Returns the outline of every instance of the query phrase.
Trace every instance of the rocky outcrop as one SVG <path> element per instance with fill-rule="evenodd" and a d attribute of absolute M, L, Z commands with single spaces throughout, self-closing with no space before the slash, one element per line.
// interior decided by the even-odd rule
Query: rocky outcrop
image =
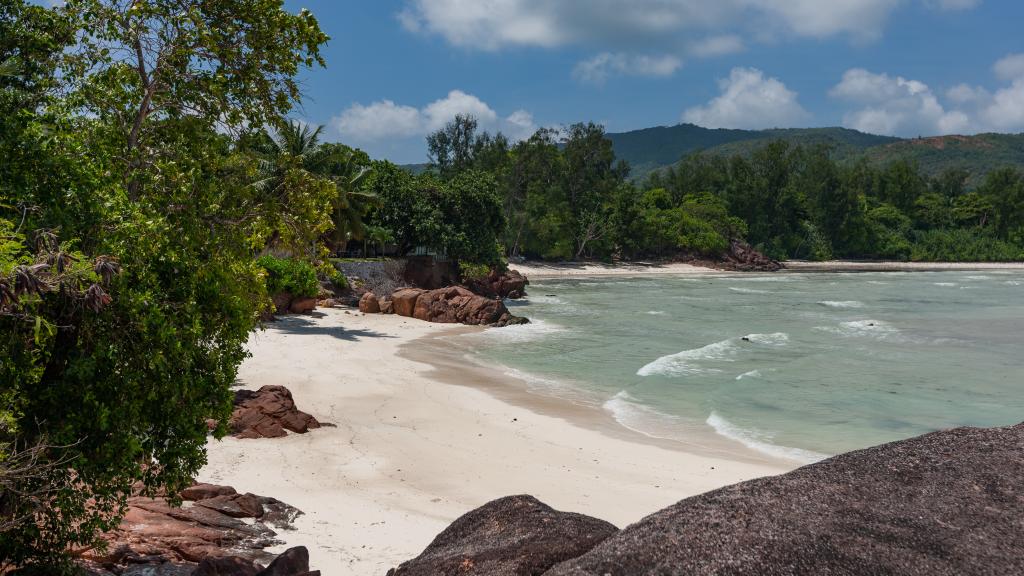
<path fill-rule="evenodd" d="M 778 271 L 784 267 L 781 263 L 768 257 L 755 249 L 745 242 L 738 240 L 732 240 L 728 251 L 723 257 L 721 265 L 728 269 L 740 271 L 754 271 L 765 272 Z"/>
<path fill-rule="evenodd" d="M 419 557 L 395 570 L 396 576 L 423 574 L 543 574 L 547 576 L 761 575 L 777 576 L 829 574 L 954 576 L 1024 574 L 1024 423 L 1013 427 L 987 429 L 958 428 L 845 454 L 782 475 L 745 482 L 689 498 L 649 516 L 597 544 L 588 551 L 545 570 L 539 566 L 521 570 L 497 561 L 478 572 L 471 572 L 485 558 L 520 558 L 539 553 L 535 540 L 523 535 L 515 512 L 493 514 L 494 502 L 457 520 Z M 552 516 L 544 530 L 572 529 L 574 521 Z M 568 538 L 549 531 L 548 545 L 556 546 Z M 462 573 L 450 568 L 461 556 L 465 563 Z"/>
<path fill-rule="evenodd" d="M 846 454 L 779 476 L 746 482 L 690 498 L 645 518 L 581 557 L 565 563 L 548 572 L 550 576 L 671 573 L 688 574 L 886 574 L 957 575 L 1024 574 L 1024 425 L 998 429 L 959 428 Z"/>
<path fill-rule="evenodd" d="M 287 551 L 277 558 L 264 548 L 281 544 L 274 529 L 287 529 L 301 512 L 275 499 L 251 494 L 240 495 L 229 486 L 199 485 L 183 492 L 183 500 L 194 500 L 179 507 L 170 506 L 165 500 L 142 497 L 129 498 L 127 512 L 118 528 L 103 536 L 108 544 L 106 552 L 90 550 L 81 555 L 88 573 L 130 575 L 172 574 L 185 576 L 244 575 L 261 576 L 265 575 L 298 576 L 309 571 L 307 552 L 306 563 L 289 572 L 267 572 L 282 557 L 301 556 L 304 551 Z M 246 501 L 245 512 L 224 504 L 233 501 Z"/>
<path fill-rule="evenodd" d="M 561 561 L 579 556 L 615 533 L 616 527 L 604 521 L 578 514 L 556 511 L 531 496 L 510 496 L 489 503 L 459 518 L 435 539 L 421 555 L 388 572 L 389 576 L 439 576 L 490 575 L 526 576 L 540 574 Z"/>
<path fill-rule="evenodd" d="M 529 321 L 512 315 L 501 301 L 487 298 L 474 294 L 466 288 L 455 286 L 436 290 L 424 290 L 413 288 L 406 288 L 398 290 L 391 295 L 391 310 L 395 314 L 431 322 L 446 323 L 460 323 L 470 325 L 503 326 L 526 323 Z"/>
<path fill-rule="evenodd" d="M 529 283 L 528 278 L 517 271 L 510 269 L 500 273 L 493 269 L 488 276 L 482 278 L 464 279 L 464 286 L 476 294 L 494 299 L 502 299 L 506 298 L 517 299 L 526 296 L 526 287 Z"/>
<path fill-rule="evenodd" d="M 293 314 L 307 314 L 313 311 L 316 307 L 318 302 L 317 298 L 305 297 L 296 297 L 287 292 L 282 292 L 271 296 L 272 304 L 272 308 L 261 315 L 261 320 L 272 320 L 274 315 Z"/>
<path fill-rule="evenodd" d="M 381 312 L 380 304 L 376 295 L 372 292 L 367 292 L 359 299 L 358 307 L 361 312 L 368 314 L 375 314 Z"/>
<path fill-rule="evenodd" d="M 286 436 L 288 430 L 297 433 L 305 433 L 312 429 L 319 428 L 320 424 L 313 416 L 297 409 L 290 391 L 283 386 L 267 385 L 257 391 L 245 390 L 236 390 L 234 404 L 235 408 L 229 421 L 229 429 L 232 435 L 241 438 L 274 438 Z"/>

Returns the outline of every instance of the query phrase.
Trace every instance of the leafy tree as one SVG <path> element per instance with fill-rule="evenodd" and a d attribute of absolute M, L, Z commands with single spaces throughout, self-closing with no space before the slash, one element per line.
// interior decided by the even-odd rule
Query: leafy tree
<path fill-rule="evenodd" d="M 459 114 L 444 127 L 427 136 L 428 154 L 431 166 L 437 170 L 442 177 L 448 177 L 471 167 L 475 151 L 478 146 L 476 131 L 478 124 L 477 119 L 471 115 Z"/>
<path fill-rule="evenodd" d="M 1021 228 L 1024 224 L 1024 175 L 1015 168 L 1003 168 L 989 173 L 977 191 L 980 198 L 985 200 L 992 208 L 992 224 L 996 237 L 1003 240 L 1013 238 L 1024 240 L 1021 234 Z"/>
<path fill-rule="evenodd" d="M 32 250 L 18 250 L 18 260 L 45 258 L 47 266 L 81 271 L 86 300 L 75 299 L 73 290 L 41 289 L 15 303 L 13 313 L 0 315 L 0 354 L 7 377 L 0 381 L 0 398 L 7 401 L 8 424 L 0 432 L 0 443 L 19 451 L 41 446 L 32 457 L 44 474 L 18 479 L 16 486 L 0 483 L 0 506 L 5 518 L 33 518 L 6 531 L 0 539 L 0 558 L 15 566 L 34 566 L 47 575 L 58 572 L 70 546 L 92 545 L 97 532 L 114 525 L 136 480 L 149 492 L 177 493 L 205 463 L 206 419 L 227 420 L 236 368 L 246 354 L 243 346 L 265 302 L 261 272 L 250 255 L 284 219 L 320 218 L 321 202 L 274 201 L 253 185 L 259 170 L 227 134 L 245 127 L 277 124 L 299 94 L 295 75 L 302 66 L 320 63 L 319 46 L 326 39 L 309 13 L 288 14 L 273 0 L 115 2 L 108 0 L 72 0 L 61 8 L 43 9 L 12 0 L 0 8 L 3 43 L 14 37 L 16 56 L 33 60 L 13 81 L 3 81 L 0 152 L 6 161 L 0 173 L 0 219 L 15 223 L 14 233 L 25 239 L 50 238 Z M 42 491 L 46 494 L 43 508 L 18 496 Z M 115 275 L 84 254 L 103 255 L 102 261 L 119 265 Z M 43 275 L 42 284 L 62 282 Z"/>

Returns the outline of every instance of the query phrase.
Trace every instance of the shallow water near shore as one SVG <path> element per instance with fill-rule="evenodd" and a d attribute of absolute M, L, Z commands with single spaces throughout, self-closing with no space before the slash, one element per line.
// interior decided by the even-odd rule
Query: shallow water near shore
<path fill-rule="evenodd" d="M 799 273 L 539 280 L 530 285 L 528 299 L 509 303 L 514 313 L 528 316 L 534 323 L 459 336 L 481 361 L 500 364 L 535 392 L 577 400 L 583 396 L 611 414 L 621 425 L 650 436 L 685 441 L 697 426 L 769 455 L 807 463 L 830 455 L 954 426 L 998 426 L 1024 421 L 1024 271 L 893 273 Z"/>

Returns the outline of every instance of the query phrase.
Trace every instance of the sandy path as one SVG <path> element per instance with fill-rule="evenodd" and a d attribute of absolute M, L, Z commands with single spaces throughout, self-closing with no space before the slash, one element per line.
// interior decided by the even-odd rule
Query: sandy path
<path fill-rule="evenodd" d="M 254 355 L 241 366 L 240 379 L 247 389 L 275 383 L 290 387 L 300 408 L 337 425 L 281 439 L 245 440 L 228 439 L 210 444 L 209 461 L 199 480 L 233 485 L 239 490 L 277 497 L 305 511 L 294 531 L 281 534 L 288 544 L 309 546 L 312 566 L 328 574 L 383 574 L 392 566 L 419 553 L 455 517 L 496 497 L 529 492 L 556 508 L 587 513 L 623 526 L 682 498 L 745 479 L 782 472 L 794 465 L 750 456 L 737 446 L 735 454 L 692 454 L 620 429 L 601 432 L 600 418 L 578 425 L 571 421 L 580 408 L 568 404 L 560 417 L 557 400 L 540 412 L 476 388 L 437 381 L 428 366 L 400 356 L 399 346 L 427 336 L 455 337 L 451 327 L 390 316 L 326 309 L 322 318 L 290 317 L 253 336 L 248 346 Z"/>

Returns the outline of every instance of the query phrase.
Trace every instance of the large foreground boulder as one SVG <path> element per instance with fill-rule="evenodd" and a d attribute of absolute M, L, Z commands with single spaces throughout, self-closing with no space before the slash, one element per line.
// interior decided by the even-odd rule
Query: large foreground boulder
<path fill-rule="evenodd" d="M 1024 426 L 990 429 L 958 428 L 846 454 L 779 476 L 749 481 L 681 501 L 634 524 L 578 558 L 563 563 L 544 574 L 548 576 L 697 575 L 899 575 L 944 576 L 1024 574 Z"/>
<path fill-rule="evenodd" d="M 430 291 L 408 288 L 399 290 L 393 293 L 391 299 L 393 313 L 426 321 L 442 323 L 460 323 L 470 325 L 503 326 L 525 323 L 529 320 L 512 315 L 501 301 L 480 296 L 463 287 L 454 286 Z"/>
<path fill-rule="evenodd" d="M 358 308 L 362 313 L 369 314 L 375 314 L 381 312 L 380 304 L 376 295 L 372 292 L 367 292 L 359 299 Z"/>
<path fill-rule="evenodd" d="M 258 391 L 244 390 L 236 390 L 234 402 L 235 407 L 229 422 L 230 433 L 239 438 L 272 438 L 286 436 L 286 430 L 298 433 L 305 433 L 311 429 L 319 428 L 320 424 L 313 416 L 297 409 L 290 391 L 283 386 L 269 385 L 261 387 Z"/>
<path fill-rule="evenodd" d="M 388 572 L 389 576 L 530 576 L 540 574 L 557 563 L 580 555 L 618 531 L 614 526 L 604 521 L 578 514 L 556 511 L 531 496 L 510 496 L 489 503 L 460 517 L 434 540 L 421 555 Z"/>

